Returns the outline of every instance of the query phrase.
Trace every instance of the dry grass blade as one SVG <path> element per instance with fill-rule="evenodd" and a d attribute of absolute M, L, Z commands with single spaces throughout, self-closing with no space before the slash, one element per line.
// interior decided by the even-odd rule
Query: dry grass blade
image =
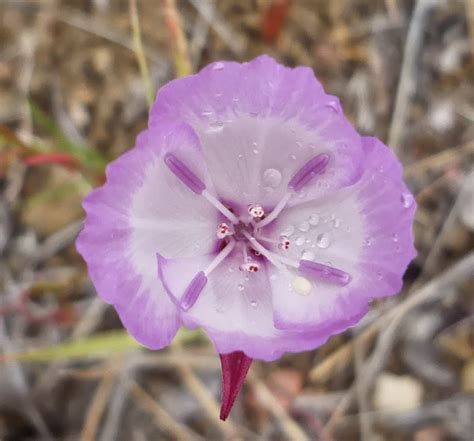
<path fill-rule="evenodd" d="M 134 51 L 136 55 L 140 71 L 140 73 L 144 86 L 147 101 L 149 108 L 153 104 L 154 96 L 154 90 L 151 81 L 148 67 L 146 59 L 142 41 L 140 25 L 137 8 L 136 0 L 129 0 L 129 7 L 133 38 Z"/>
<path fill-rule="evenodd" d="M 164 6 L 165 20 L 171 42 L 172 42 L 171 46 L 173 50 L 176 75 L 178 77 L 189 75 L 192 73 L 191 63 L 189 57 L 187 41 L 183 30 L 180 17 L 176 7 L 175 0 L 164 0 Z"/>
<path fill-rule="evenodd" d="M 407 114 L 410 100 L 416 88 L 417 66 L 418 57 L 423 40 L 423 36 L 428 14 L 436 0 L 417 0 L 411 21 L 406 41 L 402 66 L 397 92 L 394 111 L 392 117 L 388 139 L 388 144 L 400 158 L 400 149 L 402 141 L 404 127 L 406 126 Z"/>
<path fill-rule="evenodd" d="M 307 435 L 291 416 L 286 411 L 267 387 L 262 381 L 255 377 L 255 375 L 249 374 L 248 380 L 254 391 L 259 401 L 272 415 L 278 422 L 286 435 L 288 440 L 309 441 L 309 439 Z"/>
<path fill-rule="evenodd" d="M 445 167 L 451 163 L 460 160 L 465 156 L 474 153 L 474 142 L 469 142 L 469 143 L 459 146 L 443 150 L 440 152 L 415 162 L 405 168 L 404 174 L 406 178 L 410 178 L 426 172 L 432 169 L 437 168 Z"/>
<path fill-rule="evenodd" d="M 185 426 L 176 421 L 157 401 L 135 382 L 134 381 L 129 383 L 129 388 L 133 397 L 141 408 L 150 414 L 155 420 L 161 431 L 165 431 L 176 439 L 182 441 L 195 441 L 202 440 L 203 438 L 191 431 Z"/>
<path fill-rule="evenodd" d="M 101 419 L 114 384 L 116 371 L 112 369 L 107 369 L 105 374 L 99 384 L 91 404 L 87 413 L 81 436 L 80 441 L 95 441 Z"/>

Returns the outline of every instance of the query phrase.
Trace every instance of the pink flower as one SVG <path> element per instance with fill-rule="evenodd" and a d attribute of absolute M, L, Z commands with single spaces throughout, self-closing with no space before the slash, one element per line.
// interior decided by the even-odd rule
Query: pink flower
<path fill-rule="evenodd" d="M 180 326 L 202 327 L 212 340 L 222 360 L 224 378 L 222 418 L 226 418 L 252 359 L 275 360 L 285 353 L 311 350 L 323 344 L 329 337 L 357 323 L 365 315 L 372 299 L 396 294 L 402 288 L 402 275 L 415 253 L 411 228 L 415 209 L 414 199 L 402 180 L 402 167 L 391 151 L 376 138 L 361 137 L 346 120 L 336 97 L 327 95 L 309 67 L 285 68 L 266 55 L 247 63 L 215 62 L 195 75 L 170 82 L 160 90 L 150 115 L 149 126 L 137 139 L 136 146 L 108 166 L 106 184 L 92 192 L 83 203 L 88 216 L 76 245 L 87 263 L 92 280 L 100 296 L 115 307 L 125 327 L 139 341 L 153 350 L 168 346 Z"/>

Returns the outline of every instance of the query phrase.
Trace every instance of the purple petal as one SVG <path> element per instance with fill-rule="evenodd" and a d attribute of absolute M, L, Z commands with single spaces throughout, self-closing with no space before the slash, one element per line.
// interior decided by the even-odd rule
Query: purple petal
<path fill-rule="evenodd" d="M 222 395 L 221 404 L 220 419 L 224 421 L 226 420 L 232 408 L 236 398 L 242 386 L 251 364 L 253 358 L 247 357 L 243 351 L 236 351 L 228 354 L 219 354 L 222 368 Z"/>
<path fill-rule="evenodd" d="M 274 275 L 272 281 L 273 302 L 275 325 L 280 329 L 310 329 L 321 326 L 329 330 L 333 323 L 336 329 L 346 319 L 362 315 L 371 299 L 397 294 L 402 286 L 402 277 L 408 264 L 416 254 L 411 228 L 416 204 L 407 195 L 412 195 L 403 183 L 401 166 L 390 150 L 375 138 L 364 138 L 366 172 L 358 183 L 316 202 L 309 202 L 285 210 L 273 224 L 269 225 L 265 235 L 276 235 L 292 226 L 296 231 L 290 238 L 292 252 L 314 262 L 312 270 L 320 268 L 324 276 L 324 266 L 335 268 L 327 273 L 328 278 L 320 280 L 306 276 L 311 286 L 302 296 L 296 290 L 288 291 L 287 286 L 292 287 L 300 272 L 290 271 L 282 272 L 269 268 Z M 345 280 L 345 274 L 350 275 L 351 281 L 343 286 L 334 283 L 333 276 Z"/>

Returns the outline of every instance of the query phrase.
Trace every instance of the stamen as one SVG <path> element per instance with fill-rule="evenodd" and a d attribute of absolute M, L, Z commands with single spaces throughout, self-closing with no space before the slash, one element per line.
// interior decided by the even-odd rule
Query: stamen
<path fill-rule="evenodd" d="M 278 248 L 282 250 L 287 250 L 290 248 L 291 242 L 287 236 L 283 235 L 281 235 L 279 240 L 277 240 L 261 236 L 256 237 L 256 239 L 270 243 L 272 243 L 278 245 Z"/>
<path fill-rule="evenodd" d="M 263 256 L 267 258 L 267 260 L 281 270 L 284 264 L 290 266 L 297 268 L 299 266 L 299 262 L 289 259 L 271 252 L 258 242 L 256 238 L 250 235 L 250 233 L 246 231 L 242 231 L 243 235 L 248 239 L 250 244 L 256 251 L 260 252 Z"/>
<path fill-rule="evenodd" d="M 300 168 L 288 183 L 288 187 L 294 191 L 298 191 L 310 181 L 313 177 L 322 172 L 325 168 L 329 160 L 329 154 L 319 154 L 306 163 L 303 167 Z"/>
<path fill-rule="evenodd" d="M 261 219 L 264 215 L 265 213 L 263 207 L 259 205 L 253 204 L 254 205 L 249 205 L 248 209 L 248 213 L 254 218 L 257 219 Z"/>
<path fill-rule="evenodd" d="M 189 310 L 196 302 L 199 296 L 207 283 L 209 274 L 218 266 L 220 265 L 233 249 L 236 243 L 232 238 L 227 245 L 223 248 L 204 271 L 200 271 L 192 280 L 186 289 L 180 303 L 181 308 L 185 311 Z"/>
<path fill-rule="evenodd" d="M 173 174 L 179 179 L 192 191 L 197 194 L 201 194 L 206 187 L 204 183 L 180 160 L 176 156 L 171 153 L 167 153 L 164 158 L 165 163 Z"/>
<path fill-rule="evenodd" d="M 267 225 L 277 218 L 277 217 L 285 207 L 289 200 L 291 196 L 291 192 L 287 192 L 283 197 L 278 203 L 270 214 L 257 224 L 258 228 L 259 228 L 263 227 Z"/>
<path fill-rule="evenodd" d="M 219 211 L 227 218 L 233 223 L 236 224 L 239 222 L 238 218 L 226 207 L 218 200 L 205 189 L 202 192 L 202 196 L 203 196 Z"/>
<path fill-rule="evenodd" d="M 204 271 L 205 275 L 208 276 L 216 267 L 220 265 L 231 252 L 235 246 L 236 245 L 236 241 L 235 240 L 231 238 L 229 242 L 218 254 Z"/>
<path fill-rule="evenodd" d="M 351 281 L 351 276 L 347 273 L 339 269 L 330 266 L 307 260 L 300 260 L 298 270 L 303 274 L 311 278 L 321 279 L 328 282 L 343 286 L 347 285 Z"/>
<path fill-rule="evenodd" d="M 230 227 L 225 223 L 220 223 L 217 228 L 217 232 L 216 234 L 218 238 L 218 239 L 222 239 L 233 234 L 234 234 L 230 229 Z"/>
<path fill-rule="evenodd" d="M 206 276 L 202 270 L 194 277 L 186 289 L 182 299 L 180 303 L 181 308 L 185 311 L 187 311 L 194 305 L 202 291 L 206 285 L 208 280 Z"/>

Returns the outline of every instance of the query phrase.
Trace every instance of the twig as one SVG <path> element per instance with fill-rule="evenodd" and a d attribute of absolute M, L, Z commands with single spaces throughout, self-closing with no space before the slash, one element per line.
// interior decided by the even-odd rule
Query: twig
<path fill-rule="evenodd" d="M 372 418 L 369 412 L 370 408 L 368 397 L 368 384 L 365 380 L 366 377 L 363 374 L 364 357 L 366 352 L 366 344 L 360 341 L 355 343 L 354 354 L 355 376 L 356 374 L 355 384 L 355 388 L 358 407 L 359 423 L 361 438 L 362 441 L 371 441 L 373 438 L 373 432 L 372 427 L 373 423 Z"/>
<path fill-rule="evenodd" d="M 423 38 L 423 33 L 429 12 L 438 0 L 417 0 L 410 24 L 406 41 L 403 60 L 397 92 L 394 110 L 391 121 L 388 139 L 388 144 L 400 158 L 400 149 L 402 141 L 403 131 L 406 125 L 407 113 L 411 98 L 416 89 L 417 66 Z"/>
<path fill-rule="evenodd" d="M 164 0 L 164 10 L 166 27 L 167 27 L 172 45 L 176 74 L 177 78 L 188 75 L 192 73 L 191 65 L 188 50 L 187 41 L 184 33 L 179 14 L 177 10 L 175 0 Z"/>
<path fill-rule="evenodd" d="M 155 420 L 160 429 L 166 431 L 176 439 L 182 441 L 202 440 L 203 438 L 190 430 L 185 426 L 176 421 L 158 402 L 134 381 L 130 381 L 128 387 L 133 397 L 142 409 L 149 413 Z"/>
<path fill-rule="evenodd" d="M 206 0 L 188 0 L 205 20 L 207 20 L 210 25 L 232 52 L 237 55 L 241 55 L 244 51 L 246 46 L 244 41 L 240 35 L 231 30 L 231 28 L 215 10 L 213 7 L 213 2 Z"/>
<path fill-rule="evenodd" d="M 94 441 L 99 427 L 99 424 L 106 406 L 108 398 L 112 390 L 115 380 L 116 369 L 107 369 L 97 388 L 94 397 L 87 413 L 84 426 L 81 435 L 80 441 Z"/>
<path fill-rule="evenodd" d="M 445 298 L 455 292 L 447 288 L 457 285 L 471 275 L 474 264 L 474 252 L 471 252 L 439 276 L 433 279 L 397 306 L 382 316 L 370 326 L 382 330 L 372 356 L 364 368 L 364 380 L 367 384 L 374 379 L 383 366 L 392 347 L 399 329 L 406 315 L 406 314 L 428 301 L 435 301 L 441 297 Z M 325 430 L 331 432 L 338 422 L 341 416 L 350 405 L 355 395 L 355 386 L 353 385 L 345 394 L 333 415 L 325 426 Z M 360 339 L 359 335 L 356 339 Z"/>
<path fill-rule="evenodd" d="M 141 77 L 143 82 L 148 105 L 150 108 L 153 103 L 154 97 L 154 90 L 151 81 L 142 41 L 139 18 L 138 15 L 136 0 L 129 0 L 129 7 L 133 38 L 133 44 L 134 50 L 138 63 Z"/>
<path fill-rule="evenodd" d="M 247 379 L 252 387 L 258 400 L 272 415 L 279 423 L 286 435 L 288 440 L 309 441 L 308 436 L 294 420 L 285 410 L 263 382 L 257 378 L 254 374 L 250 374 Z"/>
<path fill-rule="evenodd" d="M 447 149 L 442 150 L 441 152 L 437 153 L 406 166 L 404 174 L 406 178 L 410 178 L 426 172 L 438 167 L 446 166 L 461 159 L 464 156 L 474 152 L 474 142 L 469 142 L 465 144 Z"/>

